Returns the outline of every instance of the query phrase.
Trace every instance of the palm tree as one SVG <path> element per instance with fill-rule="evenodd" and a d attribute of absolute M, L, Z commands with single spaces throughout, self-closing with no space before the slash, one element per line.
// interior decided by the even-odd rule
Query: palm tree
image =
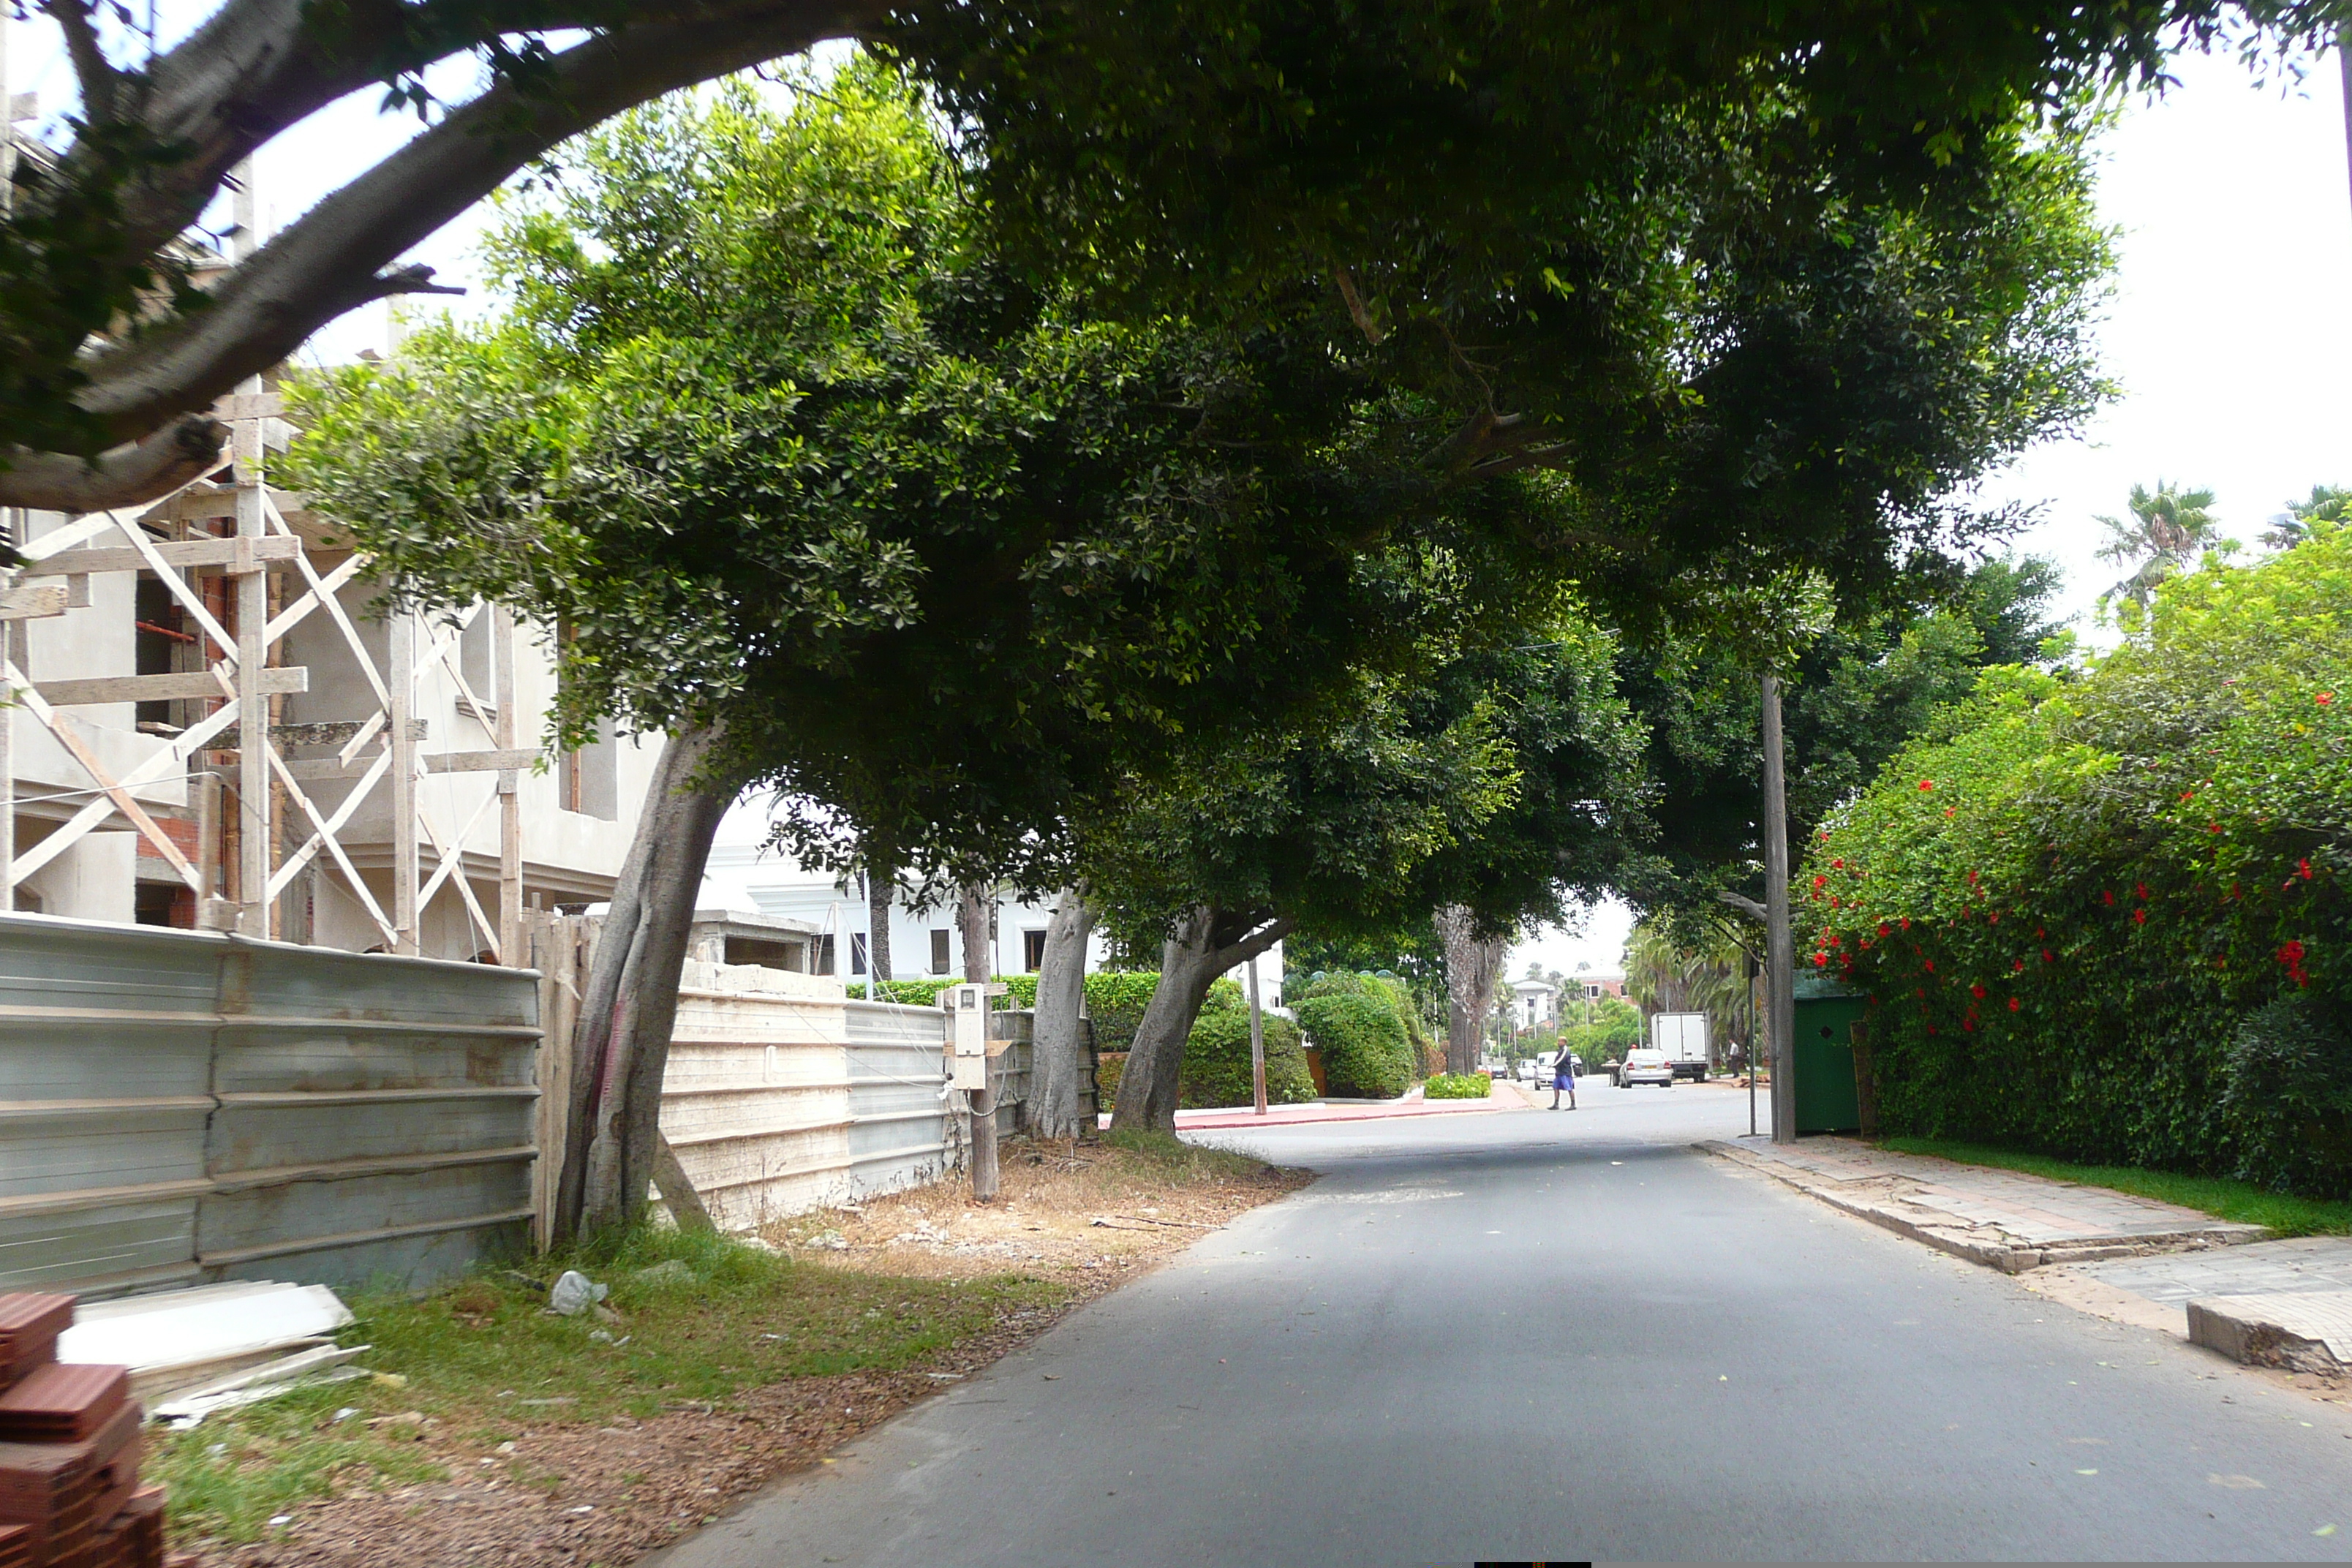
<path fill-rule="evenodd" d="M 2268 520 L 2270 525 L 2263 536 L 2263 542 L 2274 550 L 2285 551 L 2301 544 L 2309 535 L 2312 521 L 2345 522 L 2352 510 L 2352 489 L 2315 484 L 2307 501 L 2286 501 L 2286 510 Z"/>
<path fill-rule="evenodd" d="M 2124 599 L 2145 610 L 2159 584 L 2190 564 L 2204 549 L 2220 543 L 2216 521 L 2208 511 L 2216 498 L 2210 489 L 2182 489 L 2159 479 L 2154 490 L 2135 483 L 2129 497 L 2130 521 L 2105 516 L 2095 519 L 2107 529 L 2107 542 L 2096 551 L 2098 557 L 2128 567 L 2128 574 L 2110 588 L 2105 597 Z"/>

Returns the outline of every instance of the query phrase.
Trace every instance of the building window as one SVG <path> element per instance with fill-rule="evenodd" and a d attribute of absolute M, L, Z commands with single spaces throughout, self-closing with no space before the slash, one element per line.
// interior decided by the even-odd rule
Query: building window
<path fill-rule="evenodd" d="M 951 931 L 947 929 L 934 929 L 929 931 L 930 950 L 930 973 L 934 974 L 946 974 L 950 972 L 951 954 Z"/>
<path fill-rule="evenodd" d="M 618 820 L 617 744 L 613 725 L 608 719 L 600 724 L 598 739 L 586 747 L 562 754 L 557 764 L 561 805 L 564 810 L 608 821 Z"/>
<path fill-rule="evenodd" d="M 1045 930 L 1024 930 L 1023 934 L 1024 968 L 1026 972 L 1034 973 L 1041 969 L 1045 942 L 1046 933 Z"/>
<path fill-rule="evenodd" d="M 863 975 L 867 973 L 867 936 L 864 933 L 851 933 L 851 974 Z"/>
<path fill-rule="evenodd" d="M 487 603 L 478 607 L 471 621 L 459 631 L 459 667 L 467 689 L 481 705 L 478 707 L 462 695 L 458 699 L 459 712 L 469 712 L 487 727 L 496 726 L 498 707 L 504 695 L 497 690 L 493 610 Z"/>
<path fill-rule="evenodd" d="M 834 934 L 826 933 L 815 938 L 815 956 L 813 973 L 824 975 L 835 974 L 835 940 Z"/>

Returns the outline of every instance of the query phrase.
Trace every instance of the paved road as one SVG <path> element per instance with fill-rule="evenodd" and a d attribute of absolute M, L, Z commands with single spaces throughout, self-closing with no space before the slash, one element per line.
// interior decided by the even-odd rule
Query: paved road
<path fill-rule="evenodd" d="M 1327 1173 L 1304 1194 L 1252 1214 L 1157 1273 L 1086 1309 L 984 1376 L 871 1434 L 815 1476 L 789 1481 L 658 1560 L 667 1568 L 747 1568 L 817 1563 L 1247 1564 L 1469 1563 L 1477 1559 L 2344 1558 L 2352 1547 L 2352 1420 L 2161 1335 L 2076 1314 L 1994 1275 L 1875 1229 L 1683 1145 L 1746 1131 L 1746 1096 L 1720 1088 L 1592 1091 L 1581 1110 L 1276 1130 L 1252 1145 Z"/>

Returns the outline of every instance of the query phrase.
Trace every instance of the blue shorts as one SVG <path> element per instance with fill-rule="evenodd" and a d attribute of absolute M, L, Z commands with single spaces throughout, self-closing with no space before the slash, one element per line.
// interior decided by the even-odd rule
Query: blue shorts
<path fill-rule="evenodd" d="M 1556 1089 L 1573 1092 L 1575 1086 L 1572 1075 L 1563 1072 L 1555 1074 L 1553 1085 Z"/>

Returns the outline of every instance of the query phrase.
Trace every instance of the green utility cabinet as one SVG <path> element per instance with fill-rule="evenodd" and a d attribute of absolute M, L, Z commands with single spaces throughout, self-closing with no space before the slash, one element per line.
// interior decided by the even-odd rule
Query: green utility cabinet
<path fill-rule="evenodd" d="M 1862 1126 L 1855 1068 L 1852 1027 L 1865 1016 L 1865 999 L 1821 976 L 1801 975 L 1794 980 L 1794 1076 L 1796 1131 L 1800 1134 L 1857 1131 Z"/>

